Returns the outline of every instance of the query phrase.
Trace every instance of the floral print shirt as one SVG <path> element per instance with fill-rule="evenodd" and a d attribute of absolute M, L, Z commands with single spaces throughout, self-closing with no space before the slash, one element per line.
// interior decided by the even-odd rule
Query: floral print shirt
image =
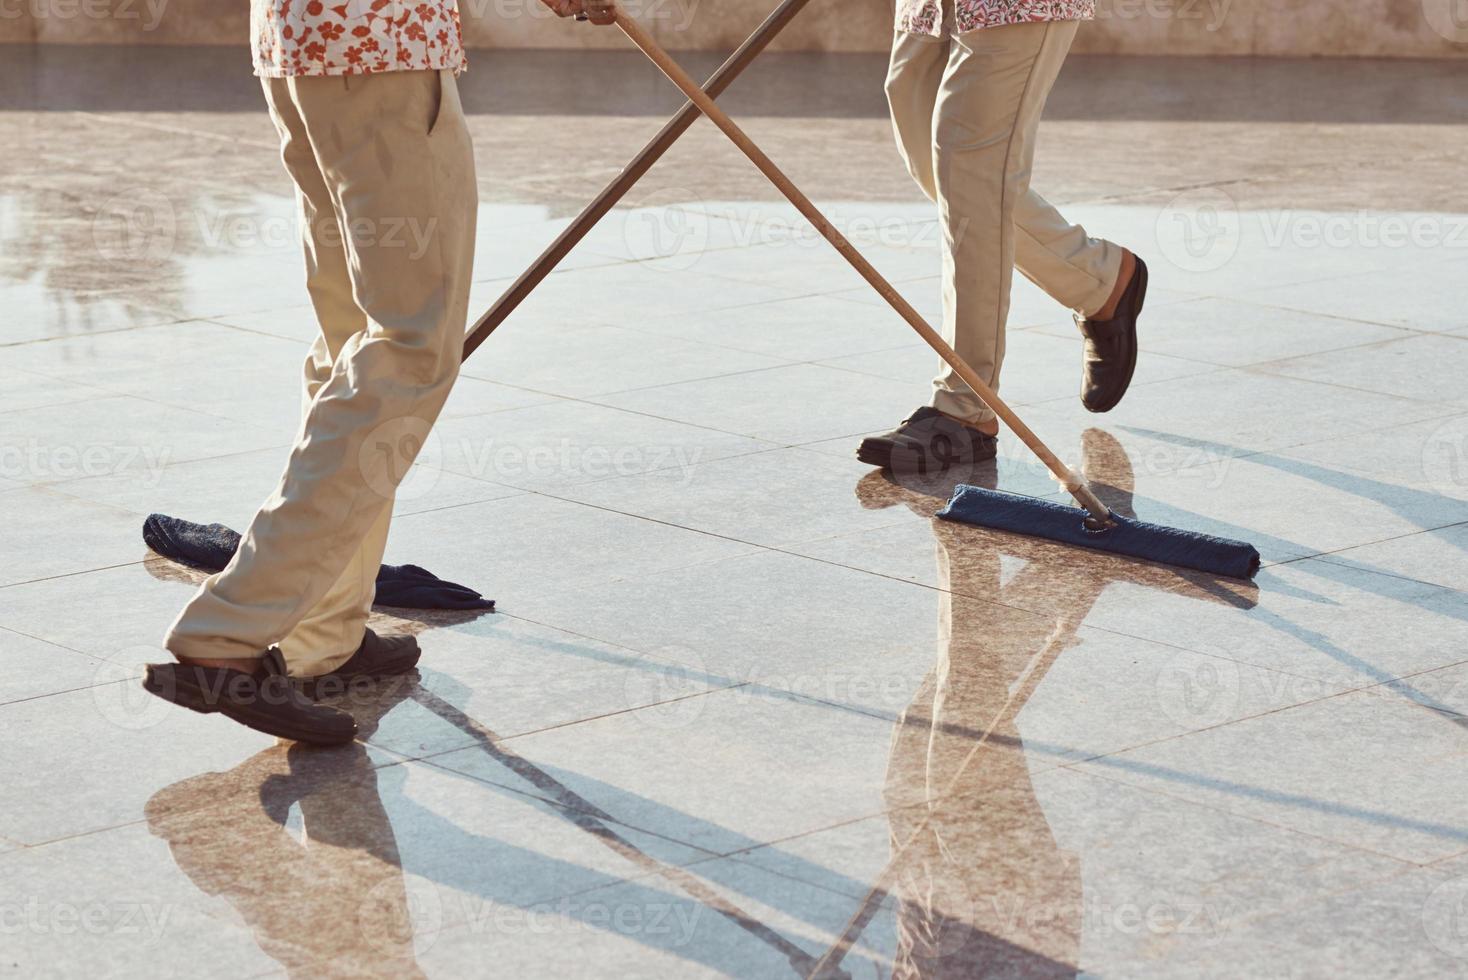
<path fill-rule="evenodd" d="M 251 13 L 255 74 L 266 77 L 340 75 L 405 70 L 463 70 L 466 64 L 457 0 L 252 0 Z"/>
<path fill-rule="evenodd" d="M 979 29 L 1031 22 L 1089 20 L 1095 17 L 1095 0 L 952 0 L 957 25 L 946 25 L 949 32 L 960 34 Z M 897 31 L 938 37 L 944 35 L 943 0 L 897 0 Z"/>

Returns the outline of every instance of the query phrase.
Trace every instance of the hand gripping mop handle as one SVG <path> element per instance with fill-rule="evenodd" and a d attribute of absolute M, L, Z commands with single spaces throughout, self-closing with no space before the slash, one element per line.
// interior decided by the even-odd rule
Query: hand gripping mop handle
<path fill-rule="evenodd" d="M 641 27 L 619 7 L 615 9 L 615 23 L 706 117 L 725 133 L 757 167 L 938 354 L 943 358 L 975 393 L 1025 443 L 1089 514 L 1088 524 L 1098 528 L 1113 524 L 1110 511 L 1069 467 L 1065 465 L 895 289 L 834 226 L 747 135 Z"/>

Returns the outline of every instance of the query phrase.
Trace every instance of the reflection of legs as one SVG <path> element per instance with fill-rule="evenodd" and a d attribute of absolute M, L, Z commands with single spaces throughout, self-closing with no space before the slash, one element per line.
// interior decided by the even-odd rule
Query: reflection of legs
<path fill-rule="evenodd" d="M 228 772 L 199 775 L 157 792 L 145 808 L 149 831 L 167 843 L 177 867 L 202 890 L 228 902 L 252 932 L 258 945 L 293 977 L 368 975 L 390 969 L 394 976 L 422 977 L 413 948 L 411 908 L 396 840 L 366 748 L 357 744 L 332 757 L 332 764 L 319 773 L 299 773 L 300 755 L 280 747 L 265 750 Z M 294 806 L 299 806 L 305 833 L 302 841 L 284 827 Z M 322 917 L 344 914 L 351 928 L 321 928 Z M 258 787 L 256 792 L 237 792 L 243 787 Z M 200 799 L 215 801 L 201 808 Z"/>
<path fill-rule="evenodd" d="M 324 327 L 306 384 L 316 389 L 282 483 L 254 518 L 231 565 L 205 583 L 171 630 L 166 646 L 181 658 L 247 659 L 290 636 L 307 617 L 324 616 L 307 631 L 333 646 L 308 649 L 305 634 L 290 643 L 290 670 L 299 677 L 328 673 L 351 655 L 359 637 L 348 636 L 368 604 L 393 493 L 452 388 L 460 361 L 473 250 L 475 201 L 472 151 L 452 75 L 438 72 L 397 72 L 340 78 L 269 79 L 264 85 L 281 126 L 310 150 L 337 217 L 349 232 L 343 252 L 357 314 L 347 305 L 336 257 L 324 249 L 312 264 L 312 295 Z M 338 610 L 346 610 L 347 621 L 327 631 L 323 624 Z M 307 166 L 304 149 L 286 162 Z M 318 373 L 329 356 L 332 365 L 323 382 Z"/>
<path fill-rule="evenodd" d="M 954 564 L 951 551 L 965 542 L 949 525 L 935 520 L 940 596 L 937 663 L 895 732 L 887 793 L 888 802 L 916 803 L 917 785 L 904 793 L 894 788 L 894 780 L 922 781 L 929 807 L 894 812 L 890 817 L 896 858 L 892 888 L 897 900 L 897 947 L 893 977 L 974 976 L 1074 977 L 1079 948 L 1081 898 L 1079 872 L 1070 856 L 1059 850 L 1034 792 L 1018 730 L 1016 717 L 1058 650 L 1044 618 L 966 596 L 1002 594 L 998 553 L 977 561 L 971 549 L 963 562 Z M 903 727 L 921 722 L 928 711 L 926 752 Z M 1063 622 L 1056 627 L 1064 638 L 1074 630 Z"/>

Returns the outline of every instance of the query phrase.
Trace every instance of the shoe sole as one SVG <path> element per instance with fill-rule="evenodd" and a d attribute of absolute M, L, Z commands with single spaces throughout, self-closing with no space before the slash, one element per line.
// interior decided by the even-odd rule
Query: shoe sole
<path fill-rule="evenodd" d="M 1125 379 L 1114 399 L 1104 406 L 1092 407 L 1083 403 L 1083 407 L 1095 414 L 1103 414 L 1115 408 L 1125 396 L 1133 379 L 1140 349 L 1136 333 L 1136 324 L 1144 310 L 1149 280 L 1149 273 L 1144 262 L 1138 258 L 1138 270 L 1140 278 L 1140 294 L 1133 319 L 1131 353 Z"/>
<path fill-rule="evenodd" d="M 879 443 L 872 439 L 865 439 L 860 445 L 856 454 L 858 460 L 862 463 L 883 469 L 889 469 L 891 462 L 891 450 L 889 445 Z"/>
<path fill-rule="evenodd" d="M 315 745 L 340 745 L 353 741 L 357 735 L 355 731 L 347 737 L 325 735 L 269 716 L 258 715 L 226 702 L 211 702 L 202 689 L 175 679 L 168 694 L 150 666 L 141 684 L 145 691 L 164 700 L 201 714 L 221 714 L 250 729 L 279 738 Z"/>

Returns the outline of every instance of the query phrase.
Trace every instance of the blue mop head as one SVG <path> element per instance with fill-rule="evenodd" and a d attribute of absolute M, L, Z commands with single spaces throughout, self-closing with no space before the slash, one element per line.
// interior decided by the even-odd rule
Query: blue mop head
<path fill-rule="evenodd" d="M 936 516 L 949 520 L 1040 537 L 1069 544 L 1240 579 L 1251 579 L 1260 567 L 1260 554 L 1251 544 L 1139 521 L 1112 514 L 1117 526 L 1103 531 L 1090 531 L 1085 525 L 1086 511 L 1048 501 L 966 485 L 958 485 L 949 503 Z"/>

